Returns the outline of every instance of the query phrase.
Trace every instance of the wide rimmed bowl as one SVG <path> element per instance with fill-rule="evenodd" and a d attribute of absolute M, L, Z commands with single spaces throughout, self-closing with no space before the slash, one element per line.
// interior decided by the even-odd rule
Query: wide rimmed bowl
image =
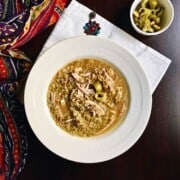
<path fill-rule="evenodd" d="M 37 137 L 48 149 L 59 156 L 72 161 L 84 163 L 91 163 L 107 161 L 120 155 L 133 146 L 143 133 L 148 123 L 150 115 L 152 102 L 152 97 L 147 79 L 143 70 L 137 60 L 127 51 L 110 40 L 103 38 L 92 36 L 77 36 L 79 37 L 70 38 L 59 43 L 50 48 L 42 55 L 39 58 L 33 67 L 28 77 L 25 89 L 25 109 L 30 126 Z M 117 127 L 111 131 L 100 136 L 89 138 L 84 138 L 73 136 L 69 134 L 57 127 L 50 114 L 47 104 L 47 90 L 52 78 L 59 69 L 68 63 L 78 58 L 82 58 L 84 57 L 92 57 L 105 60 L 118 68 L 124 76 L 128 84 L 130 93 L 130 104 L 128 112 L 123 122 Z"/>

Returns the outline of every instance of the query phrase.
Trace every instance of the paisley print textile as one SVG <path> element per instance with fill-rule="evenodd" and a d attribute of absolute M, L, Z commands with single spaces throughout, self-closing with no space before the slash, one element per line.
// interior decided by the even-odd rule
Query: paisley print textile
<path fill-rule="evenodd" d="M 66 0 L 0 0 L 0 180 L 4 180 L 15 179 L 18 174 L 23 168 L 26 162 L 28 151 L 28 139 L 26 131 L 26 119 L 23 105 L 17 100 L 17 94 L 21 85 L 24 83 L 24 80 L 33 64 L 32 62 L 19 48 L 47 27 L 57 22 L 66 4 Z"/>

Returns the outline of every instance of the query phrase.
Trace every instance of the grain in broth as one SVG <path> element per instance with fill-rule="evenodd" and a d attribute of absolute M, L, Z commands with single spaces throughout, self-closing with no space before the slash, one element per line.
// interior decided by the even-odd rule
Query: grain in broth
<path fill-rule="evenodd" d="M 47 97 L 47 104 L 53 119 L 59 127 L 72 135 L 83 137 L 87 137 L 96 136 L 104 133 L 117 126 L 124 118 L 127 113 L 129 105 L 130 98 L 128 86 L 126 81 L 124 77 L 119 70 L 109 63 L 106 62 L 106 61 L 93 58 L 83 58 L 81 59 L 77 59 L 71 62 L 64 67 L 59 70 L 52 79 L 48 88 Z"/>

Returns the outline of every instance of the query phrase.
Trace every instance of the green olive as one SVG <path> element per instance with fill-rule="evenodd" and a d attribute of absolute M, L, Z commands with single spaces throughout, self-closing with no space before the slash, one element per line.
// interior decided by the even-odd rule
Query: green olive
<path fill-rule="evenodd" d="M 149 0 L 141 0 L 141 3 L 140 4 L 142 8 L 146 8 L 147 6 L 147 4 Z"/>
<path fill-rule="evenodd" d="M 158 5 L 158 1 L 156 0 L 149 0 L 149 3 L 150 9 L 155 9 Z"/>
<path fill-rule="evenodd" d="M 103 92 L 97 92 L 95 95 L 95 99 L 99 101 L 104 101 L 106 98 L 106 94 Z"/>
<path fill-rule="evenodd" d="M 155 21 L 155 23 L 159 24 L 160 22 L 160 18 L 157 16 L 153 14 L 149 16 L 149 18 L 151 21 Z"/>
<path fill-rule="evenodd" d="M 161 29 L 161 27 L 156 24 L 154 24 L 153 27 L 156 31 Z"/>
<path fill-rule="evenodd" d="M 140 16 L 138 11 L 135 10 L 133 13 L 133 14 L 136 18 L 140 18 L 138 17 Z"/>
<path fill-rule="evenodd" d="M 151 27 L 150 20 L 148 19 L 146 19 L 142 30 L 145 32 L 154 32 L 153 28 Z"/>
<path fill-rule="evenodd" d="M 96 92 L 101 92 L 102 90 L 102 84 L 98 81 L 96 81 L 93 85 L 95 89 Z"/>

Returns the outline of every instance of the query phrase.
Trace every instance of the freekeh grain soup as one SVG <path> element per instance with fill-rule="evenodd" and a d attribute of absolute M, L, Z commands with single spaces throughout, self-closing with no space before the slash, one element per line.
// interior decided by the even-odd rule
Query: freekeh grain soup
<path fill-rule="evenodd" d="M 96 136 L 104 133 L 115 127 L 122 122 L 126 114 L 127 114 L 130 100 L 130 96 L 128 86 L 126 81 L 124 77 L 119 70 L 112 65 L 103 60 L 92 58 L 84 58 L 80 59 L 77 59 L 71 62 L 64 67 L 59 70 L 52 79 L 48 88 L 47 97 L 47 103 L 52 117 L 55 122 L 59 127 L 72 135 L 83 137 L 87 137 Z"/>

